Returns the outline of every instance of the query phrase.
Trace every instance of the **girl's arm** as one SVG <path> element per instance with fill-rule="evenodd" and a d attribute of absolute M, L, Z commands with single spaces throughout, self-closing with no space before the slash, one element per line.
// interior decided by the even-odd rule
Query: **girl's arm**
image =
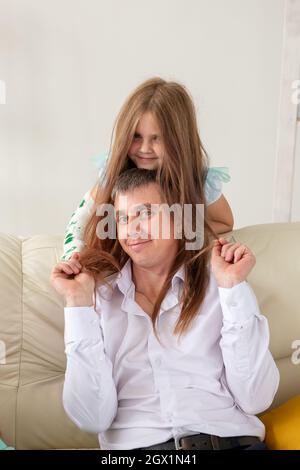
<path fill-rule="evenodd" d="M 84 245 L 84 230 L 92 211 L 97 190 L 97 185 L 94 187 L 84 195 L 78 206 L 72 215 L 66 229 L 63 247 L 63 254 L 61 258 L 64 261 L 68 261 L 74 253 L 79 252 L 83 249 Z"/>
<path fill-rule="evenodd" d="M 220 234 L 231 231 L 233 229 L 234 221 L 233 215 L 230 206 L 227 201 L 223 194 L 215 202 L 207 206 L 206 211 L 208 221 L 216 233 Z"/>
<path fill-rule="evenodd" d="M 225 167 L 212 167 L 208 169 L 204 183 L 204 189 L 206 201 L 206 214 L 208 221 L 215 232 L 219 234 L 231 231 L 233 229 L 234 221 L 231 209 L 226 199 L 222 193 L 222 189 L 223 183 L 230 181 L 229 169 Z"/>
<path fill-rule="evenodd" d="M 99 181 L 102 181 L 108 156 L 108 151 L 100 155 L 96 158 L 96 162 L 99 169 L 99 174 L 98 181 L 93 188 L 84 195 L 79 205 L 71 217 L 66 229 L 63 248 L 63 254 L 60 260 L 66 261 L 71 258 L 73 254 L 81 251 L 84 246 L 84 231 L 87 223 L 92 213 L 97 193 L 99 189 Z"/>

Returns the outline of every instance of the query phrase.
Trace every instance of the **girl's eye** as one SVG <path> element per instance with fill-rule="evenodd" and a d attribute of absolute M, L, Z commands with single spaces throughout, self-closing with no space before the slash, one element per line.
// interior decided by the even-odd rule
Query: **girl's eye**
<path fill-rule="evenodd" d="M 135 133 L 134 136 L 135 141 L 136 140 L 140 138 L 141 136 L 139 134 Z"/>

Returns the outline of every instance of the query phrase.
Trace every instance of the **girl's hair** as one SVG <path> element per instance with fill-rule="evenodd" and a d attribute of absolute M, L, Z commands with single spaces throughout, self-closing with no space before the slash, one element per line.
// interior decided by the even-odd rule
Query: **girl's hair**
<path fill-rule="evenodd" d="M 172 81 L 168 82 L 160 78 L 153 78 L 143 83 L 131 94 L 122 107 L 115 123 L 110 154 L 103 181 L 98 186 L 93 213 L 86 226 L 84 236 L 85 248 L 81 255 L 81 263 L 101 280 L 106 276 L 115 272 L 123 267 L 128 258 L 127 254 L 123 251 L 117 239 L 101 239 L 96 236 L 96 226 L 103 216 L 97 216 L 96 209 L 100 204 L 113 204 L 112 193 L 118 179 L 123 172 L 135 166 L 128 156 L 128 152 L 134 137 L 138 122 L 144 113 L 151 112 L 158 123 L 166 152 L 156 173 L 156 180 L 166 201 L 170 205 L 177 203 L 182 205 L 191 204 L 193 208 L 198 204 L 205 204 L 204 182 L 208 165 L 208 157 L 201 142 L 198 132 L 196 114 L 192 99 L 183 85 Z M 181 313 L 174 330 L 174 334 L 185 332 L 196 315 L 204 299 L 209 278 L 208 263 L 211 237 L 218 238 L 204 216 L 204 240 L 203 249 L 196 251 L 188 251 L 184 249 L 184 239 L 181 240 L 180 249 L 173 266 L 156 302 L 152 318 L 155 333 L 155 325 L 161 304 L 170 286 L 172 278 L 181 265 L 185 265 L 185 279 Z"/>

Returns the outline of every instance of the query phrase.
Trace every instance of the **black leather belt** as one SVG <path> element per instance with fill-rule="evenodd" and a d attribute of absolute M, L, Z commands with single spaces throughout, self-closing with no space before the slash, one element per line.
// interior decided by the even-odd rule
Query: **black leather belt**
<path fill-rule="evenodd" d="M 165 442 L 146 447 L 140 448 L 140 450 L 189 450 L 226 450 L 236 448 L 243 446 L 247 447 L 261 442 L 259 438 L 254 436 L 245 436 L 223 437 L 201 433 L 193 435 L 181 436 L 175 439 L 171 439 Z"/>

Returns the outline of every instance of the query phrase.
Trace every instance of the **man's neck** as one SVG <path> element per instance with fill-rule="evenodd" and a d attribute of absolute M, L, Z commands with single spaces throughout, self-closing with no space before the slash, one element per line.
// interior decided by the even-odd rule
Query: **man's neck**
<path fill-rule="evenodd" d="M 157 298 L 162 286 L 166 280 L 169 273 L 170 265 L 156 268 L 146 268 L 138 266 L 132 263 L 132 278 L 135 285 L 136 291 L 142 294 L 154 304 Z"/>

